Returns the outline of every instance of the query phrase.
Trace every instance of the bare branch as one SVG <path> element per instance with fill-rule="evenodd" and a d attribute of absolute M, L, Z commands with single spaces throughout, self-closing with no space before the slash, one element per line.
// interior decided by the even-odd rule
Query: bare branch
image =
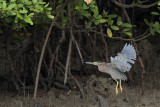
<path fill-rule="evenodd" d="M 48 40 L 53 26 L 54 24 L 54 22 L 51 23 L 51 24 L 48 32 L 43 46 L 40 57 L 38 65 L 36 78 L 34 92 L 34 99 L 35 99 L 37 94 L 37 90 L 39 79 L 40 72 L 41 68 L 41 66 L 44 54 Z"/>
<path fill-rule="evenodd" d="M 67 81 L 67 76 L 69 68 L 69 64 L 71 56 L 72 46 L 73 39 L 71 35 L 70 38 L 68 50 L 67 58 L 66 62 L 65 71 L 64 84 L 65 85 Z"/>
<path fill-rule="evenodd" d="M 112 2 L 116 5 L 123 8 L 131 8 L 135 7 L 144 8 L 150 8 L 154 6 L 158 3 L 158 1 L 152 4 L 146 5 L 142 5 L 137 3 L 133 3 L 129 5 L 123 4 L 119 2 L 118 2 L 115 0 L 111 0 L 111 2 Z"/>
<path fill-rule="evenodd" d="M 130 39 L 127 39 L 122 37 L 113 37 L 109 39 L 115 39 L 115 40 L 123 40 L 123 41 L 135 41 L 136 42 L 142 40 L 148 37 L 148 36 L 150 36 L 150 33 L 148 33 L 148 30 L 145 32 L 144 34 L 142 34 L 143 35 L 135 38 L 130 38 Z M 104 36 L 108 38 L 107 34 L 103 33 L 103 32 L 99 32 L 95 30 L 74 30 L 74 31 L 78 31 L 78 32 L 93 32 L 97 34 Z M 149 34 L 146 34 L 146 32 Z M 144 35 L 145 34 L 145 35 Z"/>

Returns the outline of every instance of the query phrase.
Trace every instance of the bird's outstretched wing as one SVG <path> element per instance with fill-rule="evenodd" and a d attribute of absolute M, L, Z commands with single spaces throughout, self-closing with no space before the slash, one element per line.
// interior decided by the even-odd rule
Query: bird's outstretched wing
<path fill-rule="evenodd" d="M 118 53 L 118 55 L 114 57 L 111 57 L 111 64 L 115 64 L 118 69 L 122 72 L 125 72 L 130 70 L 131 66 L 131 64 L 134 64 L 134 62 L 136 59 L 136 52 L 133 46 L 129 44 L 125 44 L 124 48 L 122 49 L 121 53 Z"/>
<path fill-rule="evenodd" d="M 136 60 L 136 53 L 135 49 L 132 45 L 128 44 L 128 46 L 126 43 L 120 54 L 121 55 L 125 58 L 126 58 L 129 63 L 134 64 L 134 60 Z"/>

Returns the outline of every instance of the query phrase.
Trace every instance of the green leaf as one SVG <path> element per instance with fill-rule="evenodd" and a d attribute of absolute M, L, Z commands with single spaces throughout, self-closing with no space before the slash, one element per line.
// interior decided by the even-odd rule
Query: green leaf
<path fill-rule="evenodd" d="M 152 15 L 160 15 L 160 13 L 156 12 L 151 12 Z"/>
<path fill-rule="evenodd" d="M 91 28 L 92 23 L 90 22 L 86 22 L 85 20 L 85 28 L 87 29 Z"/>
<path fill-rule="evenodd" d="M 120 29 L 118 28 L 120 27 L 114 25 L 110 26 L 111 28 L 112 29 L 116 31 Z"/>
<path fill-rule="evenodd" d="M 21 4 L 18 4 L 18 7 L 21 7 L 19 8 L 23 7 L 23 4 L 19 3 Z"/>
<path fill-rule="evenodd" d="M 9 11 L 9 15 L 13 16 L 17 14 L 13 11 Z"/>
<path fill-rule="evenodd" d="M 22 20 L 23 18 L 23 16 L 21 14 L 17 13 L 17 17 Z"/>
<path fill-rule="evenodd" d="M 116 14 L 112 14 L 107 16 L 110 18 L 116 18 L 118 16 Z"/>
<path fill-rule="evenodd" d="M 102 15 L 102 16 L 106 18 L 108 15 L 108 14 L 104 9 Z"/>
<path fill-rule="evenodd" d="M 38 1 L 37 3 L 42 5 L 47 4 L 43 7 L 48 7 L 49 3 L 46 4 L 46 2 L 40 2 Z"/>
<path fill-rule="evenodd" d="M 26 14 L 28 12 L 24 7 L 23 10 L 20 10 L 19 13 Z"/>
<path fill-rule="evenodd" d="M 42 12 L 38 9 L 36 7 L 33 11 L 37 13 Z"/>
<path fill-rule="evenodd" d="M 88 9 L 89 7 L 84 3 L 82 6 L 83 9 Z"/>
<path fill-rule="evenodd" d="M 108 21 L 107 21 L 109 25 L 113 25 L 114 21 L 110 18 L 108 18 Z"/>
<path fill-rule="evenodd" d="M 8 10 L 12 10 L 16 5 L 17 4 L 11 4 L 8 6 Z"/>
<path fill-rule="evenodd" d="M 27 16 L 29 17 L 33 17 L 34 13 L 31 13 Z"/>
<path fill-rule="evenodd" d="M 117 23 L 118 26 L 122 25 L 122 21 L 121 17 L 118 17 L 117 22 Z"/>
<path fill-rule="evenodd" d="M 155 24 L 153 24 L 157 27 L 160 27 L 160 26 L 159 22 L 155 22 Z"/>
<path fill-rule="evenodd" d="M 129 31 L 132 29 L 130 28 L 124 28 L 123 30 L 124 32 Z"/>
<path fill-rule="evenodd" d="M 144 21 L 149 27 L 150 25 L 150 24 L 147 19 L 144 19 Z"/>
<path fill-rule="evenodd" d="M 99 15 L 98 7 L 96 6 L 91 8 L 90 8 L 94 14 L 94 18 L 95 17 L 98 15 Z"/>
<path fill-rule="evenodd" d="M 18 23 L 18 19 L 19 19 L 16 15 L 14 22 L 15 20 L 15 23 Z"/>
<path fill-rule="evenodd" d="M 36 0 L 32 0 L 32 1 L 35 5 L 38 1 Z"/>
<path fill-rule="evenodd" d="M 132 24 L 128 23 L 123 23 L 122 25 L 123 27 L 127 27 L 131 28 L 132 26 Z"/>
<path fill-rule="evenodd" d="M 96 15 L 98 16 L 94 16 L 96 20 L 97 19 L 102 19 L 102 16 L 100 15 Z"/>
<path fill-rule="evenodd" d="M 103 19 L 96 20 L 100 23 L 105 23 L 107 21 L 104 19 Z"/>
<path fill-rule="evenodd" d="M 33 23 L 30 17 L 26 16 L 24 19 L 24 21 L 30 24 L 31 25 L 33 25 Z"/>
<path fill-rule="evenodd" d="M 107 28 L 107 33 L 108 37 L 112 38 L 110 37 L 112 37 L 112 32 L 110 28 Z"/>
<path fill-rule="evenodd" d="M 155 33 L 153 29 L 151 27 L 150 31 L 151 35 L 155 35 Z"/>
<path fill-rule="evenodd" d="M 124 32 L 124 34 L 131 37 L 132 35 L 132 33 L 130 32 Z"/>
<path fill-rule="evenodd" d="M 89 4 L 90 9 L 91 8 L 95 8 L 96 7 L 95 4 L 91 4 L 93 3 Z"/>
<path fill-rule="evenodd" d="M 89 12 L 84 10 L 80 10 L 79 13 L 84 16 L 88 18 L 91 16 Z"/>
<path fill-rule="evenodd" d="M 3 7 L 1 8 L 6 8 L 7 5 L 5 0 L 4 2 L 3 0 L 2 5 Z"/>
<path fill-rule="evenodd" d="M 10 0 L 10 2 L 15 2 L 17 0 Z"/>
<path fill-rule="evenodd" d="M 35 12 L 39 12 L 38 13 L 42 11 L 43 11 L 43 7 L 40 5 L 35 5 L 35 10 L 34 8 Z"/>
<path fill-rule="evenodd" d="M 97 25 L 99 24 L 99 21 L 98 20 L 94 20 L 94 24 Z"/>
<path fill-rule="evenodd" d="M 53 9 L 50 7 L 48 7 L 47 10 L 50 11 Z"/>
<path fill-rule="evenodd" d="M 75 6 L 76 11 L 77 10 L 80 10 L 81 8 L 81 6 Z"/>
<path fill-rule="evenodd" d="M 32 2 L 27 0 L 25 0 L 25 4 L 30 5 L 32 5 Z"/>
<path fill-rule="evenodd" d="M 53 15 L 49 15 L 47 16 L 51 19 L 54 19 L 54 16 Z"/>
<path fill-rule="evenodd" d="M 44 6 L 45 8 L 49 6 L 49 3 L 48 3 Z"/>
<path fill-rule="evenodd" d="M 159 22 L 155 22 L 152 26 L 151 30 L 152 28 L 154 32 L 160 33 L 160 23 Z"/>

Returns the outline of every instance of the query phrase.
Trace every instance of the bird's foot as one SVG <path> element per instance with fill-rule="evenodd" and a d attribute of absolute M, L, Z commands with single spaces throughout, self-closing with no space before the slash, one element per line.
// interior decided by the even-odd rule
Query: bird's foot
<path fill-rule="evenodd" d="M 118 88 L 116 88 L 116 95 L 118 95 L 119 91 L 118 93 Z"/>
<path fill-rule="evenodd" d="M 122 86 L 121 81 L 121 80 L 120 81 L 120 86 L 119 84 L 120 88 L 121 94 L 123 90 Z"/>
<path fill-rule="evenodd" d="M 123 89 L 121 85 L 120 84 L 120 90 L 122 94 Z"/>

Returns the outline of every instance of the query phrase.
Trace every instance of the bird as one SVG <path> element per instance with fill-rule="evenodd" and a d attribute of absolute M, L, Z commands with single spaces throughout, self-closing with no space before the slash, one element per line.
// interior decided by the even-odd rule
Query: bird
<path fill-rule="evenodd" d="M 95 62 L 85 62 L 86 64 L 90 64 L 98 66 L 98 70 L 104 73 L 110 74 L 111 76 L 116 82 L 117 83 L 115 91 L 116 91 L 116 95 L 118 95 L 119 91 L 118 93 L 118 85 L 122 94 L 122 90 L 123 91 L 121 80 L 126 81 L 127 79 L 127 77 L 125 73 L 130 71 L 131 68 L 134 63 L 135 63 L 137 54 L 136 55 L 135 47 L 134 49 L 133 45 L 129 44 L 126 43 L 121 52 L 117 54 L 118 55 L 114 57 L 110 57 L 110 63 L 97 61 Z"/>

